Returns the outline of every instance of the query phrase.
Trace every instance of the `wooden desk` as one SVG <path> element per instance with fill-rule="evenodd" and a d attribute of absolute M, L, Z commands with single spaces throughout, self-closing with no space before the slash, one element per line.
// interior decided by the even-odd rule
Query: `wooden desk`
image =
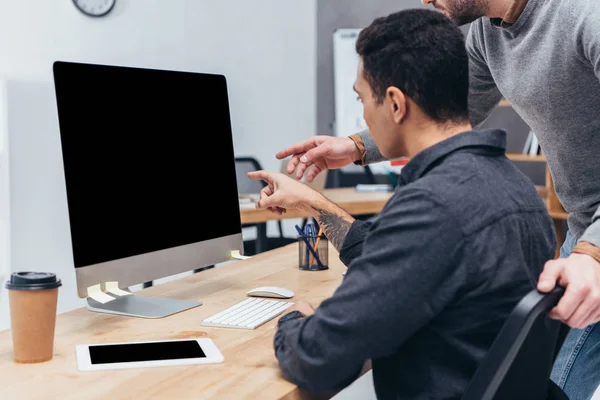
<path fill-rule="evenodd" d="M 342 272 L 346 270 L 332 246 L 329 251 L 329 271 L 305 272 L 297 269 L 297 245 L 293 244 L 243 261 L 238 261 L 176 281 L 146 289 L 141 292 L 147 296 L 159 296 L 202 301 L 202 306 L 162 319 L 150 320 L 100 314 L 81 309 L 60 315 L 57 319 L 54 359 L 47 363 L 28 365 L 13 364 L 11 335 L 8 331 L 0 332 L 0 397 L 4 399 L 58 399 L 62 400 L 97 399 L 178 399 L 291 399 L 308 398 L 308 394 L 282 378 L 273 350 L 273 341 L 277 318 L 252 331 L 200 326 L 202 320 L 246 298 L 245 293 L 250 289 L 261 286 L 283 286 L 295 292 L 295 299 L 305 299 L 315 306 L 332 295 L 343 279 Z M 199 336 L 211 338 L 224 355 L 225 360 L 222 364 L 90 372 L 82 373 L 77 370 L 75 350 L 77 344 L 188 338 Z"/>
<path fill-rule="evenodd" d="M 357 215 L 374 214 L 379 213 L 387 202 L 392 196 L 394 192 L 358 192 L 353 188 L 340 188 L 336 189 L 326 189 L 321 192 L 323 195 L 335 203 L 351 215 Z M 297 218 L 309 218 L 310 214 L 297 210 L 289 210 L 282 216 L 277 215 L 267 210 L 258 210 L 252 207 L 245 207 L 241 209 L 241 216 L 242 224 L 261 223 L 273 220 L 277 220 Z"/>

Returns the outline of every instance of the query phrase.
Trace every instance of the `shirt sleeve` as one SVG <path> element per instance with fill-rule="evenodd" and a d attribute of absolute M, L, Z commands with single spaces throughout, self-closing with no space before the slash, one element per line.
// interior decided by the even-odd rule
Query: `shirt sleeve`
<path fill-rule="evenodd" d="M 380 358 L 394 353 L 402 344 L 423 327 L 454 299 L 460 287 L 466 283 L 468 273 L 456 261 L 460 252 L 462 235 L 453 219 L 444 210 L 446 206 L 422 191 L 406 191 L 400 196 L 397 192 L 393 201 L 373 223 L 364 242 L 362 255 L 353 260 L 344 281 L 331 298 L 325 300 L 311 317 L 287 322 L 281 325 L 275 337 L 275 353 L 284 376 L 298 386 L 314 391 L 339 391 L 356 379 L 364 363 L 368 360 Z"/>
<path fill-rule="evenodd" d="M 596 76 L 600 79 L 600 37 L 598 34 L 598 26 L 600 26 L 600 9 L 595 2 L 587 1 L 582 8 L 578 8 L 576 13 L 572 11 L 572 14 L 577 16 L 574 22 L 575 31 L 577 36 L 577 41 L 578 51 L 583 61 L 590 63 L 595 72 Z M 600 247 L 600 206 L 594 215 L 590 225 L 579 240 L 579 242 L 587 242 L 592 244 L 597 247 Z M 572 10 L 577 7 L 581 7 L 580 3 L 576 4 L 571 3 Z"/>
<path fill-rule="evenodd" d="M 487 64 L 483 49 L 480 43 L 483 28 L 482 24 L 484 19 L 481 19 L 473 23 L 467 36 L 466 45 L 467 51 L 469 58 L 469 111 L 471 122 L 474 128 L 480 126 L 489 116 L 493 110 L 499 103 L 503 96 L 498 89 Z"/>
<path fill-rule="evenodd" d="M 340 251 L 340 260 L 347 266 L 349 266 L 353 260 L 359 257 L 362 253 L 364 241 L 366 237 L 372 222 L 368 221 L 355 220 L 350 228 Z"/>
<path fill-rule="evenodd" d="M 365 153 L 363 158 L 365 166 L 366 165 L 380 162 L 388 160 L 380 153 L 378 147 L 369 132 L 370 131 L 366 130 L 358 133 L 362 140 L 365 148 Z"/>
<path fill-rule="evenodd" d="M 592 220 L 592 224 L 588 227 L 582 236 L 579 240 L 579 242 L 587 242 L 592 244 L 597 247 L 600 247 L 600 207 L 596 212 Z"/>

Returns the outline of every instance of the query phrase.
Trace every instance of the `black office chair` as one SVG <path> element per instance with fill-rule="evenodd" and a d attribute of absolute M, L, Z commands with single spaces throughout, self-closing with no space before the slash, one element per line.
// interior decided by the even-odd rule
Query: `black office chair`
<path fill-rule="evenodd" d="M 235 163 L 238 191 L 240 195 L 246 195 L 253 194 L 258 195 L 263 188 L 267 185 L 264 181 L 258 181 L 252 180 L 247 177 L 247 172 L 255 171 L 263 169 L 257 159 L 250 157 L 235 157 Z M 241 225 L 243 228 L 250 227 L 256 227 L 257 231 L 257 238 L 253 246 L 252 241 L 247 241 L 245 247 L 245 255 L 252 255 L 263 251 L 272 249 L 286 245 L 295 242 L 295 239 L 289 239 L 284 237 L 282 223 L 279 219 L 277 223 L 279 231 L 279 237 L 272 238 L 268 238 L 266 232 L 266 223 L 248 224 Z"/>
<path fill-rule="evenodd" d="M 367 178 L 367 183 L 370 184 L 376 184 L 377 182 L 377 181 L 371 169 L 367 164 L 365 167 L 364 165 L 364 171 Z"/>
<path fill-rule="evenodd" d="M 557 354 L 569 330 L 567 326 L 560 322 L 549 318 L 547 314 L 558 302 L 565 291 L 561 287 L 547 294 L 541 294 L 536 289 L 523 298 L 509 317 L 467 388 L 462 400 L 569 400 L 561 389 L 550 380 L 550 373 Z"/>

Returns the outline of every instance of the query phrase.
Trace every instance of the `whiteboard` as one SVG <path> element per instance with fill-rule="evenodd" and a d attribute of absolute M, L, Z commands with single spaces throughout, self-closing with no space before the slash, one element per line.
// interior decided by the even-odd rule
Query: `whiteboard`
<path fill-rule="evenodd" d="M 334 87 L 335 109 L 335 136 L 344 137 L 361 131 L 367 129 L 363 116 L 363 109 L 362 105 L 353 89 L 357 74 L 359 63 L 359 58 L 355 47 L 360 29 L 339 29 L 334 34 Z"/>
<path fill-rule="evenodd" d="M 334 71 L 334 91 L 335 111 L 334 136 L 345 137 L 367 129 L 366 123 L 363 117 L 363 106 L 353 88 L 356 78 L 360 59 L 356 51 L 356 42 L 361 29 L 339 29 L 334 32 L 333 39 Z M 387 170 L 397 170 L 390 166 L 389 162 L 370 164 L 371 172 L 379 174 L 385 174 Z M 351 165 L 343 168 L 343 172 L 362 172 L 363 168 L 355 165 Z"/>

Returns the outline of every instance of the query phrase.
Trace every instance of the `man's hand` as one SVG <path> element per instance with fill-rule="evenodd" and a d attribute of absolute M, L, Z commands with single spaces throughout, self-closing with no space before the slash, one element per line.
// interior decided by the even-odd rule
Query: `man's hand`
<path fill-rule="evenodd" d="M 282 316 L 289 313 L 293 311 L 299 311 L 305 315 L 307 317 L 313 315 L 315 312 L 315 310 L 308 302 L 300 300 L 296 302 L 295 303 L 292 307 L 288 308 Z"/>
<path fill-rule="evenodd" d="M 311 207 L 316 201 L 322 197 L 319 193 L 302 183 L 280 173 L 273 173 L 266 171 L 257 171 L 248 173 L 248 177 L 253 180 L 264 180 L 268 185 L 260 192 L 260 199 L 255 206 L 259 209 L 268 209 L 273 212 L 279 214 L 285 213 L 287 209 L 298 209 L 311 212 Z"/>
<path fill-rule="evenodd" d="M 582 329 L 590 325 L 600 321 L 600 264 L 595 259 L 588 255 L 575 253 L 564 259 L 553 260 L 546 263 L 544 270 L 540 276 L 538 286 L 538 290 L 542 292 L 550 292 L 557 284 L 567 289 L 559 303 L 551 312 L 551 317 L 562 321 L 572 328 Z"/>
<path fill-rule="evenodd" d="M 361 154 L 353 140 L 346 137 L 317 136 L 294 145 L 277 153 L 276 157 L 281 160 L 291 155 L 292 157 L 288 164 L 287 170 L 288 174 L 292 174 L 296 171 L 296 178 L 301 179 L 307 169 L 313 165 L 307 175 L 308 182 L 312 182 L 317 175 L 321 172 L 330 169 L 337 169 L 351 164 L 361 158 Z"/>

